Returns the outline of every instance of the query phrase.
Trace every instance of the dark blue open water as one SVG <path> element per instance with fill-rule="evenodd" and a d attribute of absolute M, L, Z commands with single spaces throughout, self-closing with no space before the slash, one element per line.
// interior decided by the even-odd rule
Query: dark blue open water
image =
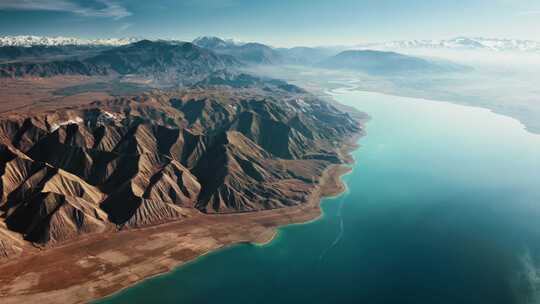
<path fill-rule="evenodd" d="M 535 294 L 540 285 L 540 272 L 536 269 L 540 258 L 540 136 L 527 133 L 517 121 L 482 109 L 371 93 L 341 91 L 335 99 L 371 114 L 372 118 L 368 125 L 368 135 L 360 140 L 361 147 L 354 155 L 357 161 L 353 172 L 344 178 L 350 190 L 338 198 L 326 199 L 323 204 L 324 216 L 316 222 L 282 228 L 277 238 L 267 246 L 240 245 L 205 256 L 168 274 L 150 279 L 98 303 L 381 303 L 450 304 L 464 303 L 485 304 L 536 303 L 540 298 Z"/>

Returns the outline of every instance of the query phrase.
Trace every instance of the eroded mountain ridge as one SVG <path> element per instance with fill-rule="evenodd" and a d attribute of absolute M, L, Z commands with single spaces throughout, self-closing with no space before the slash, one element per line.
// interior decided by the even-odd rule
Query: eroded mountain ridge
<path fill-rule="evenodd" d="M 287 207 L 306 203 L 317 187 L 324 170 L 334 164 L 344 163 L 345 158 L 338 149 L 361 129 L 358 120 L 330 103 L 306 93 L 292 93 L 281 89 L 266 90 L 209 88 L 201 89 L 192 88 L 174 92 L 157 91 L 136 96 L 102 100 L 80 107 L 65 108 L 42 113 L 5 115 L 0 122 L 1 151 L 0 156 L 1 189 L 0 214 L 0 257 L 18 255 L 30 244 L 46 247 L 54 246 L 76 238 L 80 235 L 143 227 L 183 219 L 194 215 L 248 212 Z"/>

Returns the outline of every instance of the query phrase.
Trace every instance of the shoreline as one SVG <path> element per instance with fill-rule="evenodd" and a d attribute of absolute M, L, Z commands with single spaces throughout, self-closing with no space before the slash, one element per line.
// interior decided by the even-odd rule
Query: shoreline
<path fill-rule="evenodd" d="M 269 237 L 265 239 L 247 242 L 256 246 L 266 246 L 272 243 L 279 235 L 279 229 L 289 226 L 294 225 L 305 225 L 319 220 L 324 217 L 324 213 L 321 208 L 320 215 L 310 220 L 304 222 L 294 223 L 284 225 L 273 228 Z M 348 185 L 343 182 L 342 178 L 347 175 L 352 173 L 353 171 L 352 167 L 349 167 L 345 165 L 337 165 L 339 166 L 343 166 L 345 170 L 341 173 L 336 173 L 337 175 L 336 177 L 342 185 L 343 190 L 333 195 L 329 195 L 321 196 L 319 203 L 318 203 L 320 208 L 324 202 L 323 199 L 331 199 L 336 198 L 344 194 L 348 191 Z"/>
<path fill-rule="evenodd" d="M 91 300 L 91 302 L 104 299 L 118 294 L 127 289 L 150 279 L 169 274 L 182 267 L 188 264 L 198 262 L 203 258 L 209 255 L 243 243 L 261 247 L 270 245 L 279 235 L 280 228 L 292 225 L 302 225 L 311 223 L 320 219 L 324 214 L 322 211 L 321 206 L 323 199 L 332 198 L 339 196 L 347 191 L 348 186 L 343 182 L 342 177 L 352 172 L 352 166 L 355 161 L 351 159 L 346 164 L 334 165 L 330 165 L 323 173 L 319 187 L 323 188 L 331 185 L 326 185 L 327 181 L 325 177 L 330 178 L 330 182 L 334 182 L 338 189 L 334 194 L 327 195 L 323 194 L 319 194 L 318 202 L 316 202 L 319 213 L 316 217 L 304 221 L 285 224 L 270 228 L 253 240 L 228 244 L 216 249 L 208 251 L 190 260 L 180 264 L 168 271 L 147 277 L 131 285 L 122 288 L 108 295 Z M 343 147 L 339 149 L 340 153 L 344 153 L 346 157 L 353 157 L 350 154 L 359 148 L 356 142 L 366 134 L 362 132 L 348 142 L 344 143 Z M 275 210 L 281 210 L 286 208 L 260 211 L 257 212 L 271 212 Z M 327 172 L 334 170 L 331 174 Z M 213 215 L 217 217 L 222 215 Z"/>
<path fill-rule="evenodd" d="M 338 95 L 341 93 L 335 93 L 335 91 L 345 90 L 343 91 L 377 94 L 388 96 L 393 96 L 403 98 L 408 98 L 416 100 L 428 101 L 442 103 L 471 108 L 485 110 L 494 114 L 506 117 L 516 121 L 524 131 L 536 136 L 540 136 L 540 130 L 536 130 L 534 127 L 530 127 L 525 121 L 514 115 L 508 113 L 503 110 L 490 107 L 469 102 L 456 101 L 451 99 L 437 98 L 431 98 L 426 96 L 389 91 L 370 89 L 358 87 L 357 85 L 351 85 L 353 86 L 334 89 L 323 90 L 322 94 L 327 95 L 333 98 L 335 94 Z M 351 84 L 357 82 L 352 80 Z"/>
<path fill-rule="evenodd" d="M 18 303 L 29 303 L 38 300 L 43 304 L 50 303 L 86 303 L 109 297 L 146 280 L 169 273 L 210 253 L 241 243 L 250 243 L 256 246 L 264 246 L 269 244 L 279 235 L 278 228 L 289 225 L 308 223 L 320 218 L 323 214 L 320 206 L 324 198 L 336 196 L 347 190 L 341 176 L 350 172 L 354 160 L 350 154 L 358 148 L 357 141 L 366 134 L 360 132 L 352 138 L 346 140 L 338 150 L 345 160 L 345 164 L 331 165 L 324 170 L 314 191 L 306 204 L 291 207 L 240 214 L 225 214 L 211 217 L 195 216 L 184 221 L 167 223 L 145 228 L 89 236 L 68 244 L 26 255 L 0 265 L 0 295 L 3 304 Z"/>

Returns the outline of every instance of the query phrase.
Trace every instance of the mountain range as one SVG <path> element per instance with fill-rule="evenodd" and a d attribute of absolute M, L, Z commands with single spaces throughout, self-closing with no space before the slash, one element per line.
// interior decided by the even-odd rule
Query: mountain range
<path fill-rule="evenodd" d="M 276 63 L 280 60 L 288 62 L 296 62 L 305 63 L 305 61 L 311 62 L 315 58 L 321 59 L 349 49 L 365 49 L 388 50 L 413 49 L 439 49 L 462 50 L 485 50 L 501 52 L 540 52 L 540 42 L 531 40 L 509 39 L 474 37 L 459 37 L 448 39 L 403 40 L 357 44 L 353 46 L 327 47 L 308 47 L 276 48 L 260 43 L 248 43 L 237 41 L 233 39 L 223 39 L 212 36 L 203 36 L 192 40 L 193 44 L 210 49 L 230 54 L 245 52 L 246 53 L 253 53 L 250 60 L 254 62 L 271 62 Z M 17 36 L 0 36 L 0 47 L 13 46 L 20 47 L 43 46 L 122 46 L 142 40 L 142 38 L 120 38 L 86 39 L 71 37 L 54 37 L 27 35 Z M 306 60 L 305 53 L 309 55 Z M 258 57 L 254 53 L 259 53 Z"/>
<path fill-rule="evenodd" d="M 285 59 L 283 55 L 277 50 L 267 45 L 259 43 L 237 43 L 231 40 L 226 40 L 216 37 L 205 36 L 196 39 L 191 43 L 203 48 L 209 49 L 219 54 L 224 54 L 232 56 L 247 63 L 262 64 L 277 64 L 284 63 Z"/>
<path fill-rule="evenodd" d="M 459 37 L 448 39 L 403 40 L 357 44 L 352 47 L 348 46 L 332 47 L 309 47 L 275 48 L 259 43 L 254 44 L 237 41 L 233 39 L 223 39 L 211 36 L 203 36 L 193 40 L 193 44 L 215 50 L 221 50 L 231 52 L 236 48 L 240 50 L 244 45 L 248 45 L 247 49 L 251 48 L 269 51 L 270 48 L 280 53 L 286 53 L 291 52 L 297 54 L 302 51 L 315 52 L 320 52 L 323 54 L 337 53 L 351 48 L 392 50 L 421 48 L 432 49 L 477 50 L 488 50 L 502 52 L 514 51 L 523 52 L 540 52 L 540 42 L 531 40 L 490 38 L 478 37 Z M 144 38 L 115 38 L 93 39 L 84 39 L 72 37 L 54 37 L 27 35 L 20 35 L 18 36 L 0 36 L 0 47 L 11 46 L 20 46 L 24 47 L 37 46 L 118 46 L 129 44 L 142 40 Z"/>
<path fill-rule="evenodd" d="M 183 43 L 142 40 L 132 44 L 106 49 L 94 55 L 59 60 L 31 62 L 19 62 L 0 64 L 0 77 L 22 77 L 29 76 L 48 77 L 60 75 L 74 75 L 95 76 L 116 75 L 120 76 L 137 75 L 143 78 L 157 83 L 192 84 L 203 79 L 213 72 L 241 65 L 233 56 L 218 54 L 190 43 Z M 47 51 L 50 49 L 45 47 L 42 51 Z"/>
<path fill-rule="evenodd" d="M 470 69 L 468 67 L 443 60 L 427 59 L 400 54 L 394 52 L 367 50 L 348 50 L 322 61 L 319 66 L 330 69 L 356 70 L 370 74 L 378 74 L 382 75 L 391 74 L 416 73 L 441 73 L 464 72 Z"/>
<path fill-rule="evenodd" d="M 408 40 L 374 43 L 357 44 L 354 48 L 369 49 L 395 50 L 406 49 L 437 49 L 460 50 L 475 50 L 503 52 L 540 52 L 540 42 L 529 40 L 507 39 L 502 39 L 475 37 L 458 37 L 453 39 L 441 40 Z"/>
<path fill-rule="evenodd" d="M 349 112 L 284 81 L 259 77 L 240 72 L 242 67 L 252 64 L 274 64 L 286 60 L 281 51 L 259 43 L 240 44 L 215 38 L 205 38 L 191 42 L 142 40 L 119 46 L 71 44 L 0 47 L 0 77 L 5 84 L 15 87 L 28 81 L 33 84 L 23 90 L 27 93 L 43 89 L 39 83 L 44 79 L 54 84 L 53 99 L 60 96 L 65 103 L 47 102 L 44 110 L 36 108 L 41 102 L 33 99 L 27 111 L 3 111 L 0 116 L 0 257 L 9 257 L 31 249 L 31 245 L 47 247 L 75 240 L 81 235 L 106 233 L 121 229 L 137 228 L 209 214 L 250 212 L 296 206 L 313 201 L 319 193 L 320 181 L 326 168 L 344 163 L 348 158 L 340 151 L 350 138 L 362 132 L 358 112 Z M 92 95 L 81 102 L 76 98 L 89 92 L 106 93 L 120 86 L 124 95 Z M 80 85 L 70 86 L 62 82 L 72 78 Z M 133 86 L 138 93 L 130 93 Z"/>
<path fill-rule="evenodd" d="M 282 48 L 275 48 L 271 46 L 260 43 L 244 43 L 229 39 L 222 39 L 217 37 L 207 36 L 196 38 L 192 43 L 204 48 L 210 49 L 218 53 L 231 55 L 244 62 L 254 64 L 283 64 L 306 65 L 313 65 L 327 58 L 338 54 L 340 50 L 322 47 L 304 47 Z"/>
<path fill-rule="evenodd" d="M 259 82 L 234 90 L 212 85 L 174 92 L 149 92 L 138 96 L 101 100 L 77 107 L 58 108 L 54 111 L 3 116 L 0 123 L 0 258 L 19 254 L 30 242 L 42 246 L 50 246 L 72 240 L 83 234 L 102 233 L 120 228 L 133 228 L 180 220 L 202 213 L 233 213 L 281 208 L 307 203 L 315 193 L 324 170 L 332 165 L 344 163 L 345 159 L 338 150 L 347 139 L 361 131 L 358 120 L 335 106 L 304 92 L 296 93 L 279 87 L 280 83 L 269 83 L 262 91 Z"/>
<path fill-rule="evenodd" d="M 0 47 L 0 77 L 48 77 L 66 75 L 134 77 L 157 86 L 183 85 L 192 85 L 203 80 L 212 74 L 221 71 L 233 72 L 244 66 L 257 65 L 296 65 L 332 69 L 348 69 L 372 74 L 413 72 L 446 73 L 467 70 L 461 66 L 445 61 L 416 57 L 376 50 L 349 50 L 340 52 L 336 49 L 299 47 L 293 48 L 275 48 L 259 43 L 239 43 L 232 40 L 225 40 L 215 37 L 202 37 L 190 42 L 155 40 L 157 41 L 143 40 L 120 46 L 102 45 L 64 45 L 8 46 Z"/>
<path fill-rule="evenodd" d="M 26 35 L 21 35 L 17 36 L 0 36 L 0 46 L 20 46 L 24 47 L 37 46 L 65 46 L 69 45 L 86 46 L 118 46 L 125 45 L 136 42 L 143 39 L 137 38 L 119 38 L 97 39 L 85 39 L 70 37 L 63 37 L 59 36 L 53 37 Z"/>

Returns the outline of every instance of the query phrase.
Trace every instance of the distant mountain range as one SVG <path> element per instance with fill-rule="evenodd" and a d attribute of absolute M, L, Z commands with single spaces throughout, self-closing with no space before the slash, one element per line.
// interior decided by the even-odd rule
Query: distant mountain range
<path fill-rule="evenodd" d="M 452 39 L 438 40 L 404 40 L 357 44 L 352 48 L 387 50 L 412 49 L 442 49 L 465 50 L 486 50 L 502 52 L 510 51 L 529 52 L 540 52 L 540 41 L 513 39 L 505 39 L 474 37 L 457 37 Z M 322 55 L 328 56 L 337 54 L 336 50 L 342 50 L 350 49 L 350 47 L 329 48 L 325 47 L 310 47 L 276 48 L 260 43 L 247 43 L 234 40 L 210 36 L 203 36 L 195 39 L 192 43 L 198 46 L 226 53 L 247 53 L 254 54 L 259 53 L 259 57 L 255 56 L 250 60 L 254 61 L 275 60 L 284 56 L 286 61 L 293 60 L 304 61 L 303 56 L 307 53 L 314 53 L 315 57 Z M 85 39 L 59 36 L 53 37 L 29 35 L 20 35 L 16 36 L 0 36 L 0 47 L 11 46 L 29 47 L 34 46 L 121 46 L 142 40 L 142 38 L 133 38 Z"/>
<path fill-rule="evenodd" d="M 80 58 L 73 58 L 40 62 L 19 62 L 0 64 L 0 77 L 23 77 L 28 76 L 49 77 L 59 75 L 83 75 L 87 76 L 106 75 L 117 75 L 121 76 L 134 75 L 160 83 L 179 84 L 193 84 L 205 78 L 210 74 L 214 72 L 241 65 L 233 56 L 221 55 L 187 42 L 184 43 L 142 40 L 132 44 L 103 50 L 96 55 Z"/>
<path fill-rule="evenodd" d="M 65 46 L 69 45 L 88 46 L 118 46 L 125 45 L 136 42 L 143 39 L 137 38 L 120 38 L 98 39 L 82 39 L 78 38 L 57 36 L 58 37 L 51 37 L 27 35 L 20 35 L 18 36 L 0 36 L 0 47 L 5 46 L 20 46 L 24 47 L 37 46 Z"/>
<path fill-rule="evenodd" d="M 207 36 L 196 38 L 192 43 L 196 45 L 205 48 L 210 49 L 217 53 L 226 54 L 236 57 L 239 60 L 247 63 L 258 64 L 288 64 L 309 65 L 317 63 L 328 57 L 338 54 L 340 50 L 322 47 L 304 47 L 282 48 L 275 48 L 271 46 L 260 43 L 252 42 L 249 43 L 239 42 L 232 39 L 222 39 L 217 37 Z"/>
<path fill-rule="evenodd" d="M 342 52 L 321 62 L 319 66 L 330 69 L 343 69 L 360 71 L 372 74 L 387 74 L 391 73 L 395 74 L 408 73 L 438 73 L 461 72 L 468 70 L 468 67 L 447 61 L 431 59 L 427 59 L 405 55 L 393 52 L 389 52 L 369 50 L 352 50 Z"/>
<path fill-rule="evenodd" d="M 208 49 L 220 54 L 224 54 L 233 56 L 238 59 L 247 63 L 262 64 L 275 64 L 282 63 L 285 61 L 282 54 L 277 50 L 269 46 L 259 43 L 237 43 L 231 40 L 226 40 L 216 37 L 205 36 L 195 39 L 192 43 L 200 47 Z"/>
<path fill-rule="evenodd" d="M 447 61 L 410 56 L 397 53 L 378 50 L 340 50 L 336 48 L 311 47 L 277 48 L 256 42 L 244 43 L 213 37 L 200 37 L 191 42 L 156 40 L 142 40 L 129 43 L 130 39 L 84 40 L 72 38 L 52 38 L 32 36 L 17 36 L 15 40 L 10 41 L 8 46 L 0 46 L 0 77 L 48 77 L 60 75 L 106 76 L 135 77 L 161 85 L 193 85 L 203 81 L 209 81 L 208 77 L 218 72 L 224 75 L 234 70 L 233 81 L 239 81 L 236 85 L 242 84 L 246 79 L 235 79 L 239 67 L 254 65 L 299 65 L 330 69 L 343 69 L 359 71 L 371 74 L 412 73 L 442 73 L 467 71 L 466 67 Z M 228 76 L 209 80 L 228 83 L 232 80 Z M 400 45 L 385 44 L 385 48 L 396 48 Z"/>
<path fill-rule="evenodd" d="M 408 40 L 374 43 L 359 44 L 354 48 L 368 49 L 389 50 L 412 49 L 438 49 L 461 50 L 485 50 L 501 52 L 540 52 L 540 42 L 529 40 L 505 39 L 497 39 L 477 37 L 472 38 L 468 37 L 458 37 L 453 39 L 441 40 Z"/>

